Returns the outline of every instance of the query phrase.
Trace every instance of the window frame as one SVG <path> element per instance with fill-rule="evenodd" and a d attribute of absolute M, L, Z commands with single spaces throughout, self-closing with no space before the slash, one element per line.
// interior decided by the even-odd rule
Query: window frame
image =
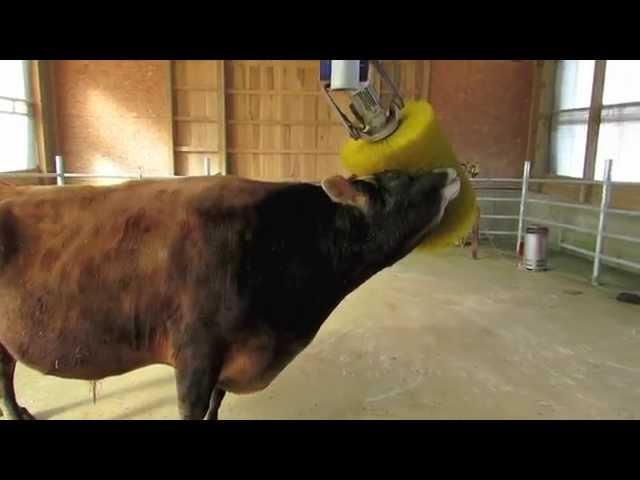
<path fill-rule="evenodd" d="M 0 96 L 1 100 L 13 101 L 13 112 L 2 112 L 12 114 L 30 116 L 34 125 L 32 133 L 34 152 L 34 167 L 9 171 L 0 173 L 40 173 L 47 170 L 46 161 L 51 149 L 55 149 L 56 141 L 55 137 L 51 139 L 44 121 L 49 102 L 44 101 L 48 99 L 49 81 L 48 62 L 36 60 L 27 60 L 25 71 L 28 76 L 27 82 L 28 94 L 26 99 Z M 16 103 L 22 103 L 27 105 L 27 113 L 15 112 Z"/>
<path fill-rule="evenodd" d="M 586 123 L 587 129 L 585 144 L 585 152 L 582 164 L 583 168 L 582 177 L 576 177 L 560 175 L 553 171 L 553 167 L 550 156 L 549 163 L 548 176 L 552 178 L 560 178 L 589 180 L 593 179 L 595 167 L 595 159 L 597 147 L 597 142 L 600 119 L 601 102 L 604 84 L 604 72 L 606 68 L 606 61 L 600 60 L 595 60 L 593 77 L 591 84 L 591 98 L 588 106 L 565 109 L 555 109 L 556 82 L 558 73 L 558 65 L 560 61 L 556 61 L 552 81 L 552 93 L 551 98 L 552 104 L 549 117 L 549 128 L 551 129 L 555 118 L 564 113 L 568 112 L 583 113 L 587 113 L 587 119 Z M 552 149 L 552 136 L 550 130 L 549 134 L 547 150 L 549 155 L 551 155 Z"/>
<path fill-rule="evenodd" d="M 581 177 L 570 177 L 554 173 L 550 155 L 552 138 L 550 129 L 548 136 L 548 144 L 546 148 L 549 158 L 547 177 L 552 178 L 587 180 L 595 180 L 596 161 L 600 128 L 602 121 L 602 114 L 605 109 L 639 105 L 640 101 L 635 101 L 604 105 L 603 100 L 607 60 L 595 60 L 594 72 L 592 82 L 591 100 L 588 107 L 576 108 L 561 110 L 555 110 L 555 104 L 551 105 L 548 116 L 549 130 L 553 124 L 554 118 L 561 113 L 573 111 L 588 112 L 585 151 L 583 162 L 583 172 Z M 551 102 L 553 102 L 556 91 L 557 66 L 560 61 L 554 61 L 555 65 L 553 73 Z"/>

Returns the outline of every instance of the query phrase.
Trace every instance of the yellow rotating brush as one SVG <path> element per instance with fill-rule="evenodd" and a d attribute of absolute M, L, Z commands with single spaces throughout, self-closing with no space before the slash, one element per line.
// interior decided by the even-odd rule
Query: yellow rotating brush
<path fill-rule="evenodd" d="M 430 171 L 439 168 L 454 168 L 458 173 L 461 183 L 460 193 L 449 205 L 441 222 L 420 247 L 429 250 L 435 250 L 450 246 L 470 232 L 476 219 L 476 199 L 470 180 L 440 128 L 431 105 L 425 101 L 404 102 L 394 84 L 385 73 L 380 61 L 370 61 L 392 92 L 392 99 L 388 108 L 383 108 L 371 82 L 367 80 L 369 61 L 347 60 L 320 61 L 320 77 L 326 98 L 351 136 L 342 149 L 341 155 L 343 163 L 347 170 L 355 175 L 362 176 L 392 169 L 411 172 Z M 341 110 L 330 94 L 333 90 L 347 92 L 351 98 L 350 109 L 359 122 L 355 125 Z"/>
<path fill-rule="evenodd" d="M 349 139 L 344 146 L 341 153 L 342 162 L 348 171 L 359 176 L 368 175 L 385 170 L 393 169 L 413 172 L 418 171 L 431 171 L 437 168 L 454 168 L 460 176 L 461 188 L 458 197 L 450 203 L 440 224 L 419 248 L 426 250 L 434 250 L 448 247 L 469 233 L 476 219 L 476 198 L 471 182 L 438 124 L 432 107 L 427 101 L 408 101 L 402 110 L 397 129 L 389 136 L 374 143 L 363 139 Z"/>

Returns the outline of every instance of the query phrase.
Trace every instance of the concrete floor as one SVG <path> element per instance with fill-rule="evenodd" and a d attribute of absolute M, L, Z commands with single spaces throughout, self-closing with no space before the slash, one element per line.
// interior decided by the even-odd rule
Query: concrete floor
<path fill-rule="evenodd" d="M 456 249 L 439 256 L 415 254 L 375 277 L 347 298 L 329 319 L 314 342 L 265 391 L 247 396 L 226 396 L 220 415 L 222 419 L 511 419 L 586 418 L 626 419 L 640 417 L 640 307 L 615 302 L 616 289 L 592 288 L 583 273 L 588 270 L 578 259 L 558 258 L 556 263 L 567 268 L 543 273 L 523 272 L 514 267 L 514 260 L 485 245 L 478 261 L 471 261 L 468 251 Z M 19 365 L 16 386 L 20 402 L 41 419 L 177 419 L 173 373 L 170 368 L 155 366 L 99 382 L 96 405 L 92 404 L 90 383 L 46 377 Z M 625 278 L 637 284 L 638 276 Z"/>

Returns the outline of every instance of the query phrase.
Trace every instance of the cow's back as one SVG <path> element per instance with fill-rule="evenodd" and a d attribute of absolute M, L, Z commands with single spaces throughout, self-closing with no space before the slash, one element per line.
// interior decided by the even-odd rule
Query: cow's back
<path fill-rule="evenodd" d="M 212 276 L 225 273 L 224 265 L 238 247 L 234 241 L 250 218 L 253 205 L 266 194 L 283 185 L 249 181 L 230 177 L 201 177 L 178 180 L 132 182 L 118 186 L 18 187 L 0 186 L 0 341 L 16 358 L 41 371 L 76 378 L 99 378 L 160 361 L 171 363 L 170 325 L 179 328 L 189 314 L 185 309 L 194 304 L 194 296 L 208 294 L 202 290 L 216 280 Z"/>

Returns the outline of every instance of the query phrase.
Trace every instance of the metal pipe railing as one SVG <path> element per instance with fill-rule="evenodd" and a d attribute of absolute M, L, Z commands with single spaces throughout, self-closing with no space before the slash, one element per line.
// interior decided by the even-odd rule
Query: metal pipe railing
<path fill-rule="evenodd" d="M 519 202 L 520 200 L 519 198 L 513 197 L 512 198 L 506 197 L 477 197 L 478 202 L 479 201 L 492 201 L 513 202 Z"/>
<path fill-rule="evenodd" d="M 632 268 L 639 268 L 637 263 L 618 258 L 605 255 L 601 254 L 600 258 L 603 262 L 621 265 Z M 591 258 L 594 258 L 595 256 L 594 252 L 562 242 L 559 242 L 559 245 L 567 250 L 582 254 Z"/>
<path fill-rule="evenodd" d="M 543 199 L 530 198 L 526 201 L 529 203 L 534 203 L 546 205 L 558 206 L 572 208 L 587 210 L 594 211 L 600 211 L 600 208 L 588 205 L 582 205 L 569 202 L 565 202 Z"/>
<path fill-rule="evenodd" d="M 524 218 L 527 222 L 549 226 L 552 226 L 567 229 L 590 234 L 597 235 L 597 231 L 569 224 L 559 222 L 555 222 L 551 220 L 532 217 L 528 216 Z"/>
<path fill-rule="evenodd" d="M 138 174 L 104 174 L 82 173 L 70 173 L 64 171 L 64 161 L 62 155 L 55 155 L 55 172 L 48 173 L 26 172 L 0 172 L 0 177 L 11 178 L 52 179 L 56 179 L 57 185 L 65 185 L 65 179 L 96 179 L 119 180 L 143 180 L 141 179 L 151 180 L 184 178 L 187 176 L 177 175 L 160 175 L 144 176 L 142 167 L 138 167 Z M 211 177 L 212 171 L 212 165 L 209 157 L 204 157 L 204 174 Z"/>
<path fill-rule="evenodd" d="M 596 180 L 579 179 L 569 178 L 558 178 L 554 177 L 552 178 L 530 178 L 527 183 L 534 184 L 543 184 L 550 183 L 583 185 L 602 185 L 604 181 Z M 473 183 L 515 183 L 519 184 L 522 182 L 522 178 L 507 178 L 477 177 L 469 180 Z M 638 187 L 638 182 L 617 182 L 611 182 L 618 186 L 631 186 Z"/>
<path fill-rule="evenodd" d="M 522 238 L 524 226 L 524 221 L 526 206 L 528 191 L 528 184 L 529 182 L 531 162 L 527 161 L 524 165 L 521 191 L 521 195 L 519 213 L 517 232 L 516 255 L 520 256 L 522 242 Z"/>
<path fill-rule="evenodd" d="M 610 185 L 611 179 L 612 159 L 606 159 L 605 161 L 604 182 L 602 187 L 601 202 L 597 235 L 593 267 L 592 284 L 597 285 L 600 271 L 600 267 L 603 244 L 603 234 L 606 228 L 607 210 L 609 206 L 610 198 Z"/>
<path fill-rule="evenodd" d="M 611 209 L 607 208 L 607 213 L 610 213 L 619 215 L 636 216 L 640 216 L 640 211 L 625 210 L 617 209 Z"/>
<path fill-rule="evenodd" d="M 481 213 L 481 218 L 494 219 L 512 219 L 514 220 L 520 218 L 516 215 L 504 215 L 492 214 L 482 215 Z"/>
<path fill-rule="evenodd" d="M 517 235 L 517 231 L 498 231 L 489 230 L 485 231 L 480 231 L 480 234 L 488 236 L 493 235 L 501 235 L 508 236 Z"/>
<path fill-rule="evenodd" d="M 559 243 L 561 247 L 575 253 L 587 253 L 593 260 L 592 283 L 597 286 L 602 263 L 624 266 L 629 268 L 640 269 L 640 263 L 613 257 L 603 254 L 604 244 L 605 239 L 609 239 L 633 243 L 640 243 L 640 238 L 632 236 L 611 233 L 607 231 L 608 215 L 613 214 L 634 217 L 640 217 L 640 211 L 616 209 L 609 208 L 612 188 L 616 186 L 629 185 L 639 186 L 638 183 L 626 182 L 612 182 L 611 177 L 612 162 L 608 159 L 605 164 L 605 173 L 602 181 L 560 178 L 538 179 L 530 179 L 531 163 L 527 161 L 524 165 L 522 179 L 499 178 L 481 178 L 471 179 L 475 186 L 493 182 L 508 183 L 519 182 L 521 186 L 520 198 L 484 197 L 478 196 L 479 203 L 492 201 L 499 202 L 519 202 L 518 226 L 515 232 L 486 230 L 481 231 L 480 235 L 516 235 L 516 252 L 520 255 L 523 244 L 523 236 L 526 223 L 535 223 L 596 236 L 596 246 L 593 252 L 569 245 L 561 240 Z M 530 198 L 528 184 L 544 184 L 546 183 L 570 184 L 583 185 L 602 185 L 602 196 L 600 206 L 586 205 L 542 198 Z M 594 212 L 598 212 L 598 229 L 594 230 L 579 226 L 526 215 L 528 203 L 562 207 Z M 507 219 L 514 216 L 504 215 L 481 215 L 481 218 Z"/>
<path fill-rule="evenodd" d="M 0 176 L 14 178 L 56 178 L 60 176 L 67 178 L 101 178 L 134 179 L 138 178 L 138 175 L 115 174 L 89 174 L 61 172 L 61 174 L 55 173 L 15 172 L 0 172 Z M 527 183 L 558 183 L 584 185 L 600 185 L 604 182 L 595 180 L 585 180 L 554 178 L 539 179 L 533 178 L 529 178 Z M 503 178 L 477 177 L 469 180 L 473 183 L 507 183 L 522 184 L 523 178 Z M 556 202 L 548 200 L 538 199 L 529 199 L 528 202 L 535 202 L 552 204 L 562 206 L 571 206 L 575 208 L 592 208 L 599 210 L 597 207 L 578 205 L 568 202 Z M 477 200 L 516 202 L 520 198 L 482 197 Z M 636 211 L 609 209 L 611 213 L 627 215 L 640 216 L 640 211 Z M 638 182 L 613 182 L 612 180 L 611 184 L 617 186 L 638 186 Z M 147 176 L 144 178 L 180 178 L 185 177 L 180 175 L 158 175 L 154 176 Z M 57 157 L 63 158 L 57 154 Z"/>
<path fill-rule="evenodd" d="M 525 162 L 522 184 L 516 250 L 520 251 L 522 235 L 522 228 L 525 222 L 532 222 L 555 227 L 572 230 L 596 236 L 596 244 L 594 252 L 570 245 L 561 241 L 559 243 L 561 247 L 573 252 L 589 254 L 593 260 L 593 267 L 591 280 L 593 285 L 598 285 L 602 261 L 640 270 L 640 263 L 608 256 L 603 254 L 604 241 L 606 238 L 635 243 L 640 243 L 640 239 L 632 236 L 607 233 L 607 222 L 609 214 L 613 214 L 633 216 L 640 216 L 640 211 L 613 209 L 609 208 L 612 187 L 619 185 L 639 185 L 628 182 L 611 182 L 612 160 L 608 158 L 605 162 L 605 169 L 603 181 L 557 179 L 529 179 L 530 161 Z M 528 198 L 528 183 L 563 183 L 589 185 L 602 184 L 602 193 L 600 207 L 591 206 L 545 199 Z M 535 203 L 598 212 L 598 230 L 594 231 L 587 228 L 541 218 L 526 216 L 526 203 Z"/>
<path fill-rule="evenodd" d="M 63 157 L 60 155 L 56 155 L 55 158 L 55 164 L 57 181 L 57 185 L 61 186 L 65 184 L 64 177 L 64 166 Z"/>
<path fill-rule="evenodd" d="M 616 240 L 629 242 L 632 243 L 640 243 L 640 238 L 633 237 L 624 235 L 614 234 L 609 233 L 605 231 L 603 234 L 604 237 Z"/>

